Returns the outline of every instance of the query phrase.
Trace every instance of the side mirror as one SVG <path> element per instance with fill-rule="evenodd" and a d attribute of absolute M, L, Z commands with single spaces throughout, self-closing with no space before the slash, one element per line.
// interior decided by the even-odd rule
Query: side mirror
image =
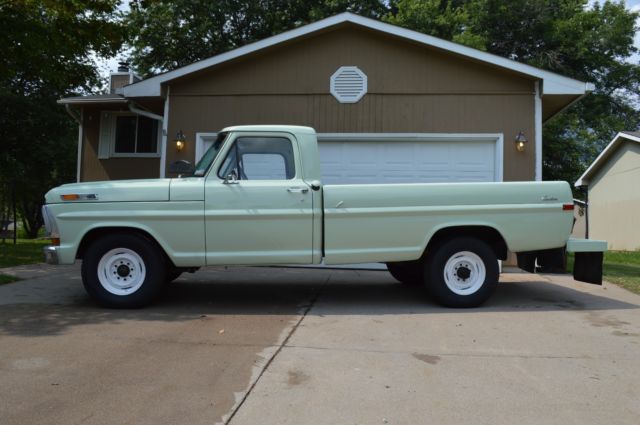
<path fill-rule="evenodd" d="M 238 178 L 235 170 L 232 170 L 225 178 L 223 181 L 223 184 L 238 184 Z"/>
<path fill-rule="evenodd" d="M 179 160 L 170 164 L 169 168 L 169 172 L 173 174 L 186 175 L 192 175 L 195 171 L 195 166 L 188 161 L 184 160 Z"/>

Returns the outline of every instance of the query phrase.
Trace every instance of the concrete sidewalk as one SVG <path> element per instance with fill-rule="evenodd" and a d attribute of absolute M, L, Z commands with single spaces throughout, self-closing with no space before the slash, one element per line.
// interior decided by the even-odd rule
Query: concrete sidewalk
<path fill-rule="evenodd" d="M 34 274 L 27 280 L 0 287 L 0 416 L 2 424 L 101 423 L 266 425 L 271 424 L 556 424 L 637 424 L 640 413 L 640 297 L 610 284 L 600 287 L 578 283 L 566 276 L 502 275 L 498 291 L 485 307 L 469 310 L 451 310 L 434 305 L 420 288 L 404 287 L 385 272 L 294 268 L 209 268 L 180 278 L 154 307 L 130 311 L 103 310 L 94 306 L 83 292 L 77 268 L 52 272 L 43 267 L 19 271 Z"/>

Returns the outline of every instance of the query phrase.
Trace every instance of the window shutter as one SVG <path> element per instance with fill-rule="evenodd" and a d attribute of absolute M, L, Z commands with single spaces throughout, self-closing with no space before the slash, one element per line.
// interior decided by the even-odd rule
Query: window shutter
<path fill-rule="evenodd" d="M 98 148 L 98 159 L 109 159 L 115 140 L 115 115 L 109 112 L 101 112 L 100 119 L 100 128 Z"/>

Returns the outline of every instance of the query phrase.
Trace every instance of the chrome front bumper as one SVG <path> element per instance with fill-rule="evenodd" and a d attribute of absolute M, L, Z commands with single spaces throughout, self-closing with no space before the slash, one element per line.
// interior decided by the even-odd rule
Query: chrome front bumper
<path fill-rule="evenodd" d="M 57 265 L 59 264 L 59 260 L 56 246 L 47 246 L 43 248 L 44 259 L 47 264 Z"/>

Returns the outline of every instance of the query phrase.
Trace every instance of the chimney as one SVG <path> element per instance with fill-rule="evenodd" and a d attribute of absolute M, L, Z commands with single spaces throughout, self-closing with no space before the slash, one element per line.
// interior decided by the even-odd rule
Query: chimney
<path fill-rule="evenodd" d="M 125 61 L 121 61 L 119 62 L 118 63 L 118 67 L 117 71 L 120 73 L 128 73 L 129 71 L 129 63 Z"/>
<path fill-rule="evenodd" d="M 123 86 L 130 84 L 132 81 L 132 75 L 129 67 L 129 63 L 125 61 L 119 61 L 118 64 L 117 72 L 111 73 L 110 78 L 110 83 L 109 94 L 123 94 Z"/>

